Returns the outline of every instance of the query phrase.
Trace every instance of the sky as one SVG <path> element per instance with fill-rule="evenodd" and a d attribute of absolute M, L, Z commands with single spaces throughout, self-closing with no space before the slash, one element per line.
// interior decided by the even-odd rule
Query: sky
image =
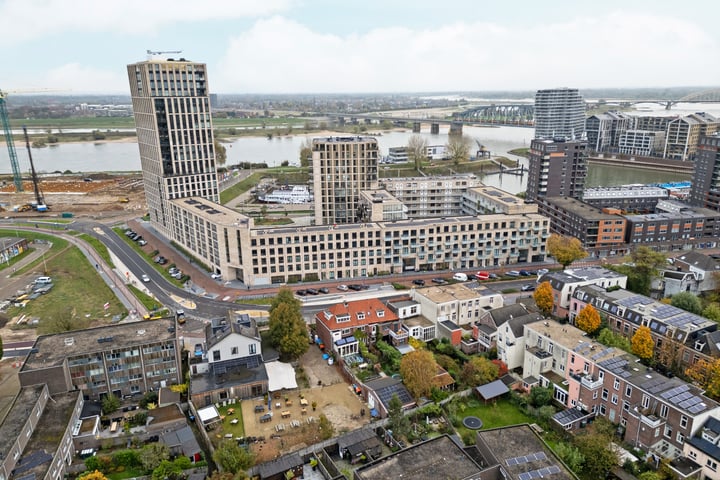
<path fill-rule="evenodd" d="M 363 93 L 450 92 L 528 90 L 568 86 L 578 88 L 720 86 L 720 28 L 720 3 L 716 0 L 543 0 L 360 0 L 355 2 L 335 0 L 0 0 L 0 42 L 3 59 L 0 69 L 0 90 L 52 89 L 67 94 L 129 94 L 126 65 L 147 59 L 146 51 L 182 51 L 182 57 L 207 64 L 211 92 L 222 94 Z"/>

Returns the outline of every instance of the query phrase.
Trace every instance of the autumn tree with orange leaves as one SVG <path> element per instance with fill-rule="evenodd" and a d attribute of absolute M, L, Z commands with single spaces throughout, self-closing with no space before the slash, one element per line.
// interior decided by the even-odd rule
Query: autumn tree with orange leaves
<path fill-rule="evenodd" d="M 416 398 L 430 395 L 433 384 L 433 379 L 437 374 L 437 365 L 432 353 L 429 350 L 423 349 L 421 350 L 416 350 L 405 355 L 400 362 L 400 372 L 404 383 L 410 393 Z"/>
<path fill-rule="evenodd" d="M 649 327 L 641 326 L 631 338 L 631 343 L 632 353 L 644 360 L 649 360 L 653 357 L 654 343 Z"/>
<path fill-rule="evenodd" d="M 601 324 L 601 318 L 597 310 L 593 306 L 588 304 L 581 310 L 575 318 L 575 325 L 587 333 L 592 334 L 598 330 Z"/>
<path fill-rule="evenodd" d="M 546 281 L 539 284 L 533 295 L 534 300 L 536 304 L 545 316 L 549 316 L 553 309 L 554 305 L 554 301 L 552 287 L 550 282 Z"/>

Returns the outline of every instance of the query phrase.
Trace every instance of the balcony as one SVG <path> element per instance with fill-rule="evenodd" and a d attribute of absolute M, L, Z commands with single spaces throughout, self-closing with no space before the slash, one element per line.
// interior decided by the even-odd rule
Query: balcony
<path fill-rule="evenodd" d="M 599 379 L 595 379 L 590 375 L 586 375 L 581 378 L 581 382 L 582 386 L 590 390 L 595 390 L 603 386 L 603 381 Z"/>
<path fill-rule="evenodd" d="M 647 415 L 641 414 L 641 421 L 647 425 L 651 428 L 657 428 L 666 421 L 662 418 L 658 417 L 654 415 Z"/>

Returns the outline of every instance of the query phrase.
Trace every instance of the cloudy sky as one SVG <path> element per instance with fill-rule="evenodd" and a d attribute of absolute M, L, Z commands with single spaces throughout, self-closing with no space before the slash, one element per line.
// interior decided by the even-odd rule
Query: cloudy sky
<path fill-rule="evenodd" d="M 720 4 L 717 0 L 544 0 L 365 0 L 359 1 L 317 0 L 0 0 L 0 43 L 3 47 L 0 71 L 0 89 L 52 88 L 80 93 L 128 93 L 125 65 L 146 59 L 146 50 L 182 50 L 184 58 L 208 64 L 211 90 L 220 93 L 446 92 L 454 91 L 527 90 L 565 86 L 584 88 L 624 87 L 716 86 L 720 84 L 720 30 L 717 26 Z"/>

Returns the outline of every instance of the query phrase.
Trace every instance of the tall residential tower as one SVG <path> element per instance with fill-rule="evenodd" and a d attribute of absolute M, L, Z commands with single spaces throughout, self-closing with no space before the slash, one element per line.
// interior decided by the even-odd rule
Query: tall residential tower
<path fill-rule="evenodd" d="M 707 208 L 718 211 L 720 211 L 720 134 L 701 137 L 697 149 L 697 153 L 695 159 L 695 166 L 690 194 L 690 202 L 695 206 Z"/>
<path fill-rule="evenodd" d="M 531 143 L 529 156 L 528 179 L 526 197 L 527 201 L 534 202 L 540 197 L 551 197 L 558 196 L 569 197 L 582 200 L 586 173 L 586 154 L 587 143 L 583 141 L 546 140 L 534 139 Z"/>
<path fill-rule="evenodd" d="M 168 237 L 173 238 L 173 221 L 169 209 L 169 200 L 197 196 L 217 202 L 219 198 L 206 64 L 190 62 L 182 58 L 178 60 L 168 59 L 153 55 L 146 61 L 127 66 L 146 196 L 151 221 L 155 227 Z"/>
<path fill-rule="evenodd" d="M 315 207 L 315 220 L 317 224 L 338 224 L 355 223 L 357 219 L 358 202 L 360 191 L 377 188 L 379 152 L 377 140 L 373 137 L 352 136 L 354 137 L 335 137 L 317 138 L 312 140 L 313 176 Z"/>
<path fill-rule="evenodd" d="M 584 138 L 585 124 L 585 104 L 577 89 L 563 88 L 537 91 L 535 101 L 535 138 L 551 139 L 558 138 L 577 140 Z"/>

